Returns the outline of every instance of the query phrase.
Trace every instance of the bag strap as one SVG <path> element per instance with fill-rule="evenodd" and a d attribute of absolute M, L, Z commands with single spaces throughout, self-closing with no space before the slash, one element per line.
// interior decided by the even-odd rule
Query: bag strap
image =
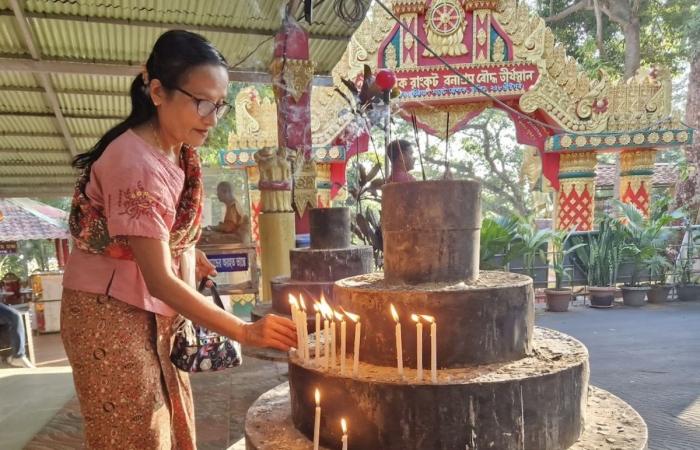
<path fill-rule="evenodd" d="M 217 288 L 217 284 L 214 281 L 207 277 L 204 277 L 201 281 L 198 290 L 202 294 L 207 287 L 207 282 L 211 281 L 211 285 L 209 288 L 211 295 L 214 299 L 214 303 L 223 310 L 226 311 Z"/>

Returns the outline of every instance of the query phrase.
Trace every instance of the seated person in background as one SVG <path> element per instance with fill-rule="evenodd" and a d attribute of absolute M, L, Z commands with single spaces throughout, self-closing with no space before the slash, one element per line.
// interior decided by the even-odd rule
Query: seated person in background
<path fill-rule="evenodd" d="M 25 327 L 20 313 L 11 307 L 0 302 L 0 323 L 9 325 L 13 354 L 7 360 L 8 364 L 14 367 L 25 368 L 36 368 L 25 355 L 26 342 L 25 341 Z"/>
<path fill-rule="evenodd" d="M 242 208 L 238 201 L 234 197 L 232 185 L 228 182 L 223 181 L 217 185 L 217 197 L 226 207 L 224 218 L 218 225 L 212 227 L 212 230 L 217 232 L 236 235 L 237 240 L 241 242 L 247 242 L 250 240 L 249 233 L 249 217 L 244 213 Z"/>
<path fill-rule="evenodd" d="M 387 155 L 391 163 L 391 173 L 387 181 L 388 182 L 408 182 L 415 181 L 415 178 L 408 172 L 414 169 L 415 160 L 414 157 L 414 147 L 409 141 L 398 139 L 398 140 L 391 141 L 387 147 Z"/>

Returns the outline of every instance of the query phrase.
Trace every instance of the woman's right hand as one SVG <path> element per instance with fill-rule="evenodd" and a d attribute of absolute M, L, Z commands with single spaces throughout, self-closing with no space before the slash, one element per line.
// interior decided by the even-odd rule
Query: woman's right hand
<path fill-rule="evenodd" d="M 240 343 L 248 346 L 267 348 L 272 348 L 283 351 L 288 351 L 291 347 L 295 347 L 297 343 L 296 331 L 294 323 L 290 320 L 286 318 L 272 314 L 268 314 L 261 319 L 251 323 L 244 323 Z"/>

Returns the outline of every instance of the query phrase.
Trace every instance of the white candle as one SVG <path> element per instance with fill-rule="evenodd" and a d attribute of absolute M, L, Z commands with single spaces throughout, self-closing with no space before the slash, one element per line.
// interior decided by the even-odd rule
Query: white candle
<path fill-rule="evenodd" d="M 320 426 L 321 413 L 320 402 L 320 393 L 317 388 L 315 391 L 315 400 L 316 404 L 315 413 L 314 429 L 313 442 L 313 446 L 314 450 L 319 450 Z"/>
<path fill-rule="evenodd" d="M 300 311 L 301 309 L 300 317 L 300 321 L 302 337 L 302 352 L 305 364 L 309 362 L 308 332 L 307 327 L 307 314 L 306 309 L 305 302 L 302 295 L 300 293 Z"/>
<path fill-rule="evenodd" d="M 343 315 L 340 324 L 341 335 L 340 342 L 340 371 L 341 375 L 345 375 L 346 359 L 346 322 Z"/>
<path fill-rule="evenodd" d="M 330 324 L 327 315 L 324 321 L 324 336 L 325 352 L 324 350 L 325 356 L 325 367 L 328 371 L 330 367 Z"/>
<path fill-rule="evenodd" d="M 320 307 L 318 303 L 314 303 L 314 310 L 316 311 L 315 318 L 315 355 L 316 363 L 320 365 L 320 356 L 321 350 L 320 346 L 321 330 L 321 320 Z"/>
<path fill-rule="evenodd" d="M 431 350 L 431 379 L 432 383 L 437 383 L 437 359 L 436 352 L 437 354 L 436 345 L 436 320 L 431 316 L 422 315 L 426 321 L 430 323 Z"/>
<path fill-rule="evenodd" d="M 301 333 L 299 317 L 299 311 L 296 298 L 292 294 L 288 294 L 291 311 L 293 321 L 295 325 L 297 338 L 297 355 L 301 358 Z"/>
<path fill-rule="evenodd" d="M 331 323 L 331 365 L 335 370 L 337 356 L 336 351 L 336 319 L 338 319 L 338 315 L 337 312 L 333 311 L 333 315 Z"/>
<path fill-rule="evenodd" d="M 348 446 L 347 425 L 346 420 L 343 418 L 341 419 L 342 437 L 341 441 L 342 445 L 342 450 L 347 450 Z"/>
<path fill-rule="evenodd" d="M 353 377 L 357 377 L 359 374 L 359 354 L 360 346 L 361 326 L 360 317 L 354 313 L 344 312 L 355 324 L 354 348 L 353 361 Z"/>
<path fill-rule="evenodd" d="M 397 368 L 399 376 L 404 379 L 403 359 L 402 352 L 402 344 L 401 327 L 398 314 L 393 304 L 391 304 L 390 307 L 392 316 L 396 323 L 395 335 L 396 341 L 396 348 Z"/>
<path fill-rule="evenodd" d="M 423 354 L 422 345 L 422 323 L 420 317 L 414 314 L 410 317 L 416 322 L 416 340 L 417 362 L 417 381 L 423 381 L 423 363 L 422 358 Z"/>

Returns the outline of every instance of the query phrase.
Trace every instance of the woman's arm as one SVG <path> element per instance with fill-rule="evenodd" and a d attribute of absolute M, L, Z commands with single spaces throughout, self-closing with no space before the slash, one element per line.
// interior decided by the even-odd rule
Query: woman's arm
<path fill-rule="evenodd" d="M 150 294 L 164 302 L 180 314 L 198 324 L 247 345 L 259 347 L 270 347 L 285 351 L 296 345 L 296 332 L 293 322 L 285 318 L 273 315 L 269 315 L 258 321 L 251 323 L 247 323 L 219 308 L 181 280 L 176 277 L 171 268 L 170 249 L 166 243 L 157 239 L 137 237 L 129 237 L 129 243 Z"/>

